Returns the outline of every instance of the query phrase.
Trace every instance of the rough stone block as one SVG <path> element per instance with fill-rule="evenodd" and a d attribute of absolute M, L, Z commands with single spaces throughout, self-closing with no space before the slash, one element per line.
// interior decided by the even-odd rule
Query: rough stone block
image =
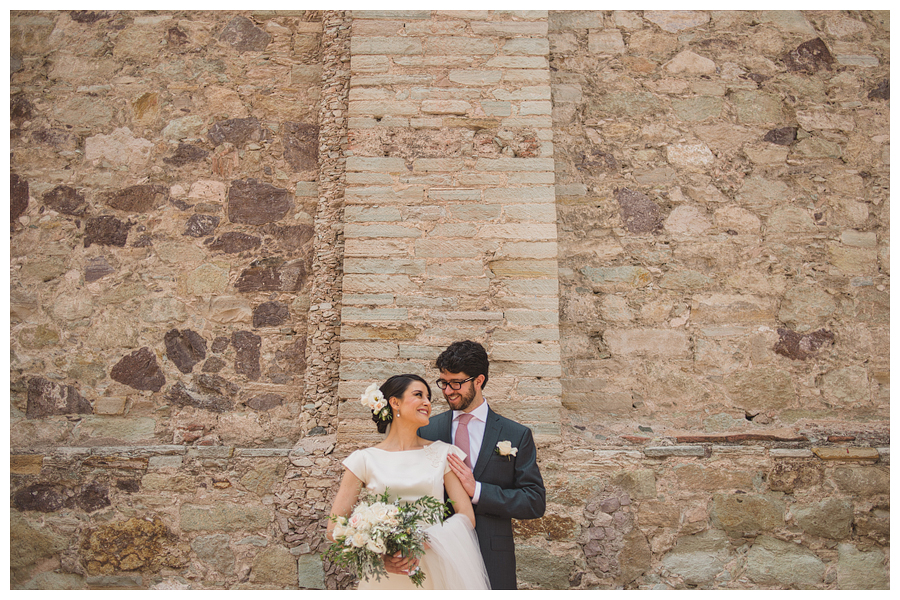
<path fill-rule="evenodd" d="M 678 537 L 674 549 L 663 556 L 661 563 L 664 568 L 683 578 L 684 582 L 689 585 L 701 585 L 713 581 L 731 558 L 730 545 L 727 537 L 721 530 L 712 529 L 695 535 Z"/>
<path fill-rule="evenodd" d="M 246 503 L 238 504 L 221 502 L 208 505 L 184 504 L 179 508 L 180 518 L 180 528 L 184 531 L 250 531 L 261 530 L 269 527 L 272 521 L 272 515 L 269 510 L 261 506 Z"/>
<path fill-rule="evenodd" d="M 838 544 L 837 579 L 837 589 L 852 590 L 890 589 L 889 576 L 884 553 L 880 550 L 862 551 L 850 543 Z"/>
<path fill-rule="evenodd" d="M 791 506 L 791 511 L 797 524 L 807 533 L 817 536 L 840 540 L 850 536 L 854 513 L 853 502 L 836 498 L 828 498 L 820 502 L 812 504 L 800 505 L 796 504 Z"/>
<path fill-rule="evenodd" d="M 343 291 L 346 293 L 382 293 L 386 288 L 397 294 L 417 293 L 420 289 L 420 286 L 412 281 L 408 275 L 377 275 L 355 274 L 348 274 L 343 277 Z"/>
<path fill-rule="evenodd" d="M 777 498 L 768 496 L 748 494 L 715 494 L 713 498 L 713 522 L 715 526 L 724 529 L 730 536 L 739 536 L 752 533 L 760 533 L 777 529 L 784 526 L 784 507 L 782 501 Z"/>
<path fill-rule="evenodd" d="M 691 318 L 698 323 L 710 323 L 725 324 L 729 323 L 752 324 L 769 324 L 775 320 L 775 301 L 770 298 L 741 294 L 707 294 L 695 296 L 692 301 Z"/>
<path fill-rule="evenodd" d="M 546 37 L 548 30 L 548 23 L 545 21 L 493 21 L 485 22 L 475 21 L 470 24 L 473 33 L 479 36 L 517 37 L 522 36 L 527 36 Z"/>
<path fill-rule="evenodd" d="M 420 238 L 423 234 L 422 230 L 416 227 L 390 224 L 385 224 L 365 225 L 352 223 L 348 223 L 345 227 L 345 236 L 348 238 Z"/>
<path fill-rule="evenodd" d="M 423 53 L 423 43 L 421 39 L 412 37 L 359 37 L 355 36 L 351 38 L 351 55 L 419 55 Z"/>
<path fill-rule="evenodd" d="M 747 577 L 757 585 L 779 589 L 817 589 L 823 586 L 826 565 L 813 551 L 799 544 L 782 541 L 765 534 L 756 538 L 746 556 L 747 566 Z"/>
<path fill-rule="evenodd" d="M 388 157 L 364 157 L 352 156 L 347 158 L 346 163 L 346 168 L 348 172 L 366 172 L 387 173 L 406 172 L 406 163 L 402 158 Z"/>
<path fill-rule="evenodd" d="M 838 489 L 845 493 L 860 497 L 890 493 L 890 473 L 889 468 L 882 466 L 840 466 L 835 468 L 832 477 Z"/>
<path fill-rule="evenodd" d="M 519 203 L 543 203 L 554 204 L 556 197 L 554 186 L 546 186 L 534 185 L 526 188 L 503 187 L 495 188 L 489 188 L 484 190 L 484 198 L 486 202 L 493 202 L 506 204 Z"/>
<path fill-rule="evenodd" d="M 691 354 L 691 343 L 689 334 L 683 331 L 673 330 L 648 329 L 644 330 L 607 330 L 603 333 L 603 338 L 613 355 L 640 355 L 676 358 L 688 358 Z"/>

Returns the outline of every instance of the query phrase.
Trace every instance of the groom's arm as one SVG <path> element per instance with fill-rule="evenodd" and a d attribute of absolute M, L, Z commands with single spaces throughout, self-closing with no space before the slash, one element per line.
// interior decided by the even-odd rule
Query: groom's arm
<path fill-rule="evenodd" d="M 527 519 L 541 518 L 545 511 L 546 501 L 544 484 L 536 460 L 536 449 L 530 429 L 526 428 L 517 446 L 517 453 L 514 459 L 514 476 L 513 487 L 504 487 L 481 480 L 481 493 L 478 502 L 474 507 L 476 514 L 485 514 L 504 518 Z"/>

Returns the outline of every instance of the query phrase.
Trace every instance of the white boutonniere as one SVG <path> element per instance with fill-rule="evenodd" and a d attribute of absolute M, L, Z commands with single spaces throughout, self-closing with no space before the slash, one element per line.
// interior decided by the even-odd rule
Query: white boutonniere
<path fill-rule="evenodd" d="M 517 448 L 511 446 L 511 441 L 501 441 L 496 444 L 495 452 L 501 456 L 507 457 L 509 461 L 511 456 L 516 456 L 517 452 Z"/>

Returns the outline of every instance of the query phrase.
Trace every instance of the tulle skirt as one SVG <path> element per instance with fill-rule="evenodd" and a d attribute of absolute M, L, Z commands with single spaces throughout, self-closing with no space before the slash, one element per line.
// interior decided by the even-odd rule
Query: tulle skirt
<path fill-rule="evenodd" d="M 462 515 L 453 515 L 441 524 L 431 526 L 427 530 L 429 548 L 420 560 L 419 567 L 425 573 L 426 577 L 421 588 L 417 588 L 406 575 L 389 574 L 381 577 L 380 581 L 373 579 L 360 582 L 358 590 L 412 590 L 416 589 L 435 590 L 456 590 L 460 589 L 483 590 L 491 589 L 475 532 L 468 518 Z"/>

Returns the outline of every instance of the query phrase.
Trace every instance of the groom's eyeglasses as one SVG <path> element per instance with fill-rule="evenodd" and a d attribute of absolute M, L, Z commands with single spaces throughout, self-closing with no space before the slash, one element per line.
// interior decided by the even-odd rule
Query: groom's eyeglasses
<path fill-rule="evenodd" d="M 452 390 L 460 390 L 463 384 L 470 381 L 474 380 L 477 376 L 460 381 L 446 381 L 442 379 L 438 379 L 435 384 L 442 390 L 449 386 Z"/>

